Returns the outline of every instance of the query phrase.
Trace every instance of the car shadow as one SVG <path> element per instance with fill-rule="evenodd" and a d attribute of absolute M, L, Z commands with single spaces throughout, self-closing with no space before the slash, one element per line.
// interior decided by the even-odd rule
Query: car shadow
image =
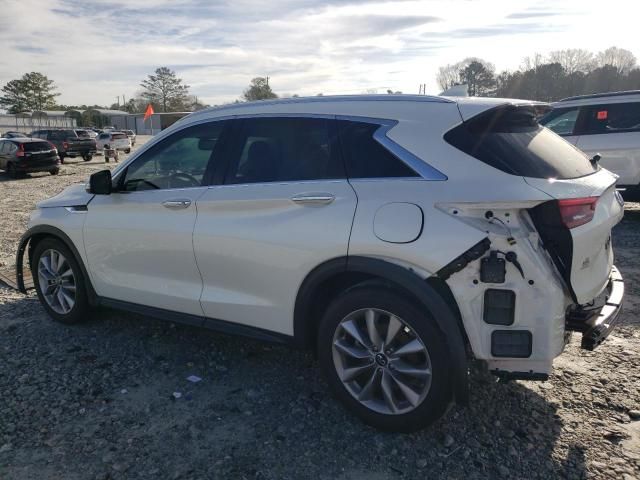
<path fill-rule="evenodd" d="M 383 433 L 361 423 L 332 398 L 312 354 L 282 346 L 266 344 L 195 327 L 172 324 L 137 315 L 108 310 L 97 310 L 87 322 L 70 327 L 50 321 L 32 293 L 28 297 L 11 295 L 0 307 L 0 362 L 10 361 L 9 383 L 37 372 L 38 396 L 8 396 L 7 411 L 32 411 L 32 416 L 25 423 L 14 417 L 21 436 L 14 439 L 7 465 L 29 464 L 30 472 L 73 471 L 91 472 L 102 469 L 103 450 L 127 457 L 124 450 L 134 450 L 137 459 L 126 473 L 143 476 L 152 469 L 196 477 L 214 474 L 234 478 L 533 478 L 584 477 L 585 453 L 572 444 L 565 459 L 559 461 L 556 447 L 563 425 L 555 405 L 528 387 L 528 382 L 499 382 L 492 376 L 475 372 L 471 377 L 471 394 L 468 407 L 454 406 L 444 418 L 426 430 L 410 434 Z M 31 453 L 31 444 L 24 439 L 42 437 L 41 428 L 61 434 L 57 457 L 45 450 Z M 86 430 L 100 432 L 95 438 L 73 433 Z M 203 379 L 195 384 L 185 379 L 194 373 Z M 46 403 L 62 414 L 52 416 Z"/>

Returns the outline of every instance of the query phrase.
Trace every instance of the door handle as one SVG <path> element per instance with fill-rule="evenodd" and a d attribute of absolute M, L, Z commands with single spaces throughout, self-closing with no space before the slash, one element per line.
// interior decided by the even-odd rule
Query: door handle
<path fill-rule="evenodd" d="M 166 208 L 177 210 L 178 209 L 183 209 L 188 208 L 191 204 L 191 200 L 189 199 L 170 199 L 172 200 L 167 200 L 161 203 Z"/>
<path fill-rule="evenodd" d="M 304 205 L 324 205 L 332 203 L 335 199 L 334 195 L 327 193 L 311 193 L 309 194 L 301 194 L 293 196 L 291 199 L 294 203 Z"/>

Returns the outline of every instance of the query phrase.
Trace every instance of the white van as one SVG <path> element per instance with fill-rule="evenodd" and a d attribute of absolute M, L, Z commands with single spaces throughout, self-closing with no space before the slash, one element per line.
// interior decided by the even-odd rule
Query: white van
<path fill-rule="evenodd" d="M 640 185 L 640 90 L 636 91 L 615 92 L 571 97 L 555 103 L 553 110 L 540 120 L 540 122 L 592 157 L 597 154 L 601 156 L 599 163 L 605 168 L 618 175 L 618 186 L 633 187 Z"/>

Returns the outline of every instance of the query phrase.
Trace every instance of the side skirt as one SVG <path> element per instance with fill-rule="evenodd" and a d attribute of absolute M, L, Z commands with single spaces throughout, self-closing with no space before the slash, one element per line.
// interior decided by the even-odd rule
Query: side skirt
<path fill-rule="evenodd" d="M 98 297 L 98 304 L 100 306 L 130 312 L 167 321 L 201 327 L 227 334 L 245 337 L 266 342 L 294 346 L 294 337 L 259 328 L 207 317 L 177 312 L 123 301 L 102 297 Z"/>

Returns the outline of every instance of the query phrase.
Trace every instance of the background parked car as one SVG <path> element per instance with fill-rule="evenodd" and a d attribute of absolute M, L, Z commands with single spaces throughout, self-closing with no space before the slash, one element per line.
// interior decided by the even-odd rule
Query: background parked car
<path fill-rule="evenodd" d="M 75 129 L 76 133 L 79 137 L 84 138 L 90 138 L 94 139 L 96 138 L 98 134 L 92 130 L 90 129 Z"/>
<path fill-rule="evenodd" d="M 105 145 L 120 151 L 124 151 L 126 153 L 130 153 L 132 144 L 128 136 L 123 132 L 118 132 L 115 131 L 111 132 L 104 132 L 97 137 L 96 142 L 96 146 L 98 150 L 104 149 Z"/>
<path fill-rule="evenodd" d="M 47 171 L 54 176 L 59 173 L 59 162 L 58 153 L 54 145 L 46 141 L 28 138 L 12 138 L 0 140 L 0 169 L 4 170 L 11 176 L 15 178 L 21 174 L 27 173 Z"/>
<path fill-rule="evenodd" d="M 640 186 L 640 91 L 629 91 L 571 97 L 555 103 L 553 110 L 540 120 L 540 122 L 592 157 L 596 154 L 600 155 L 600 165 L 618 175 L 618 185 L 637 188 Z"/>
<path fill-rule="evenodd" d="M 25 138 L 29 136 L 25 133 L 13 131 L 8 131 L 6 132 L 0 136 L 0 138 Z"/>
<path fill-rule="evenodd" d="M 124 133 L 128 136 L 131 141 L 131 145 L 134 146 L 136 141 L 136 133 L 132 130 L 123 130 Z"/>
<path fill-rule="evenodd" d="M 84 161 L 89 161 L 96 152 L 96 140 L 86 137 L 79 137 L 75 130 L 71 129 L 45 129 L 32 132 L 31 137 L 50 141 L 57 148 L 61 163 L 64 163 L 64 158 L 69 157 L 74 158 L 77 156 L 83 157 Z"/>

